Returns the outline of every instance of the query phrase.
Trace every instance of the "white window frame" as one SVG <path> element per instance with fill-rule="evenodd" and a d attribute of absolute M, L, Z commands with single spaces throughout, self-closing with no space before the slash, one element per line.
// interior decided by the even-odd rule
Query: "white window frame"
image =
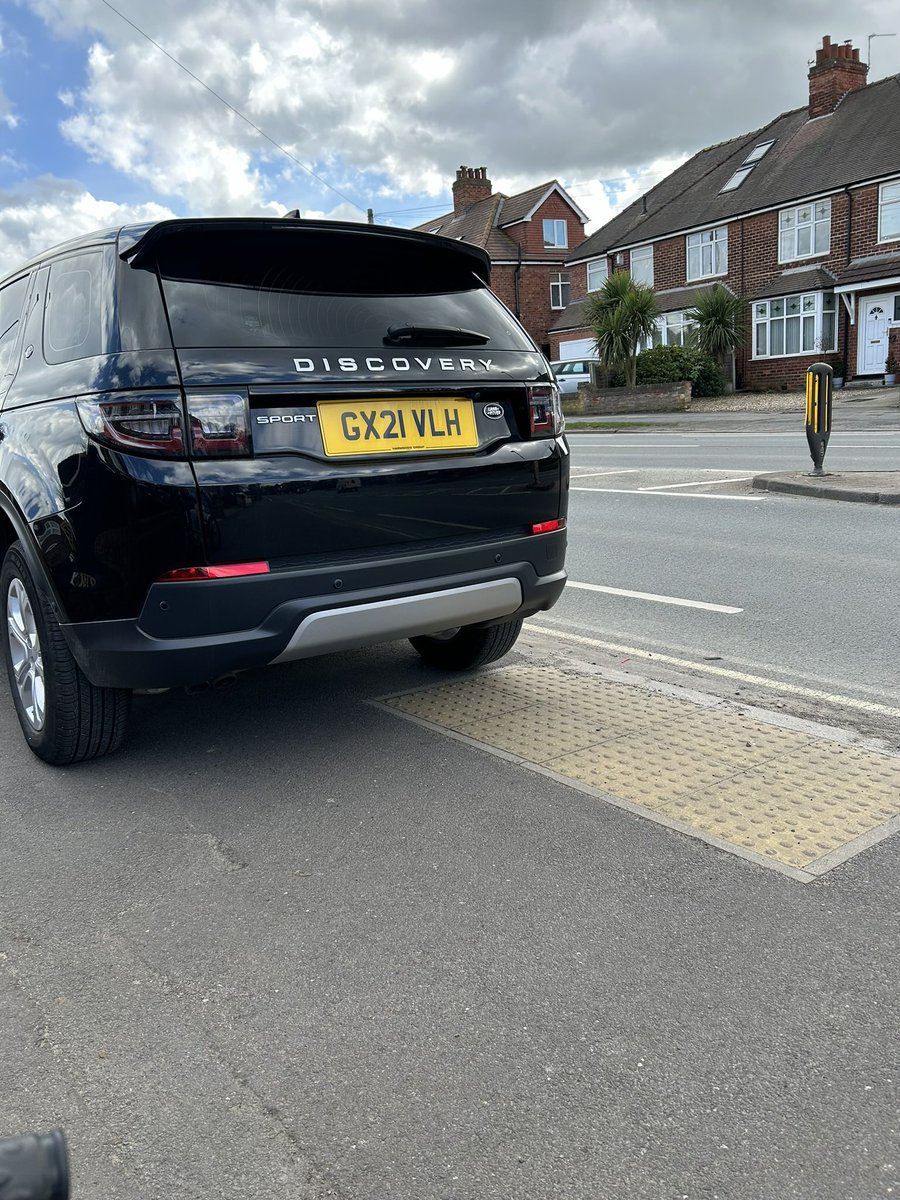
<path fill-rule="evenodd" d="M 642 340 L 639 344 L 639 350 L 646 350 L 662 345 L 676 345 L 680 346 L 689 345 L 689 331 L 693 327 L 693 323 L 685 319 L 685 312 L 681 310 L 662 314 L 657 318 L 656 327 L 650 337 Z"/>
<path fill-rule="evenodd" d="M 746 164 L 755 163 L 764 157 L 774 143 L 775 139 L 757 144 L 751 152 L 747 155 L 743 161 Z"/>
<path fill-rule="evenodd" d="M 563 219 L 543 218 L 543 243 L 545 249 L 568 248 L 568 235 L 567 222 Z M 550 228 L 548 237 L 548 226 Z"/>
<path fill-rule="evenodd" d="M 837 314 L 837 298 L 833 292 L 812 292 L 757 300 L 751 304 L 752 326 L 752 359 L 759 360 L 804 357 L 836 352 L 837 348 L 838 327 Z M 789 331 L 788 321 L 795 323 L 799 336 L 799 350 L 786 351 Z M 773 342 L 781 348 L 772 354 Z"/>
<path fill-rule="evenodd" d="M 588 293 L 599 290 L 609 277 L 608 262 L 605 256 L 587 263 L 587 282 L 586 289 Z M 592 282 L 592 275 L 600 275 L 602 272 L 602 277 L 598 282 L 595 278 Z"/>
<path fill-rule="evenodd" d="M 900 179 L 881 184 L 879 190 L 878 227 L 878 242 L 884 242 L 900 240 Z M 886 208 L 894 215 L 896 233 L 885 233 L 883 219 Z"/>
<path fill-rule="evenodd" d="M 550 307 L 554 310 L 562 310 L 568 306 L 571 287 L 571 278 L 569 272 L 551 272 L 550 277 Z"/>
<path fill-rule="evenodd" d="M 632 280 L 636 283 L 640 283 L 652 287 L 654 283 L 653 263 L 653 244 L 632 249 L 630 257 L 630 263 Z M 635 262 L 637 256 L 637 266 L 644 269 L 644 278 L 639 278 L 635 271 Z M 649 271 L 645 270 L 649 263 Z"/>
<path fill-rule="evenodd" d="M 724 225 L 686 235 L 686 278 L 688 282 L 702 279 L 725 276 L 728 271 L 728 226 Z M 692 274 L 692 258 L 699 255 L 699 272 Z"/>
<path fill-rule="evenodd" d="M 831 243 L 831 198 L 827 197 L 823 200 L 812 201 L 805 204 L 779 210 L 778 227 L 778 261 L 782 263 L 819 256 L 826 256 L 830 253 Z M 807 252 L 800 252 L 799 245 L 801 230 L 809 230 L 810 248 Z M 827 228 L 827 243 L 824 249 L 815 249 L 820 228 Z M 816 210 L 820 207 L 827 207 L 827 215 L 818 218 Z M 785 253 L 785 245 L 789 239 L 788 253 Z"/>

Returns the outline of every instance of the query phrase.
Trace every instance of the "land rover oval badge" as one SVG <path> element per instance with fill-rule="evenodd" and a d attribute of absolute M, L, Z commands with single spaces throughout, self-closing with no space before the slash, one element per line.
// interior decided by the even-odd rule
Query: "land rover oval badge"
<path fill-rule="evenodd" d="M 491 419 L 501 419 L 504 415 L 504 410 L 502 406 L 498 404 L 492 403 L 484 406 L 483 411 L 484 415 Z"/>

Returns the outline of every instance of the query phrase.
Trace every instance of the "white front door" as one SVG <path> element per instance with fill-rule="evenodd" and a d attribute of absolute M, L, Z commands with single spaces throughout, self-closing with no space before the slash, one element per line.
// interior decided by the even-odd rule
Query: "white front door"
<path fill-rule="evenodd" d="M 887 297 L 865 299 L 860 301 L 861 316 L 859 332 L 858 374 L 880 374 L 884 372 L 888 348 L 888 329 L 889 301 Z"/>

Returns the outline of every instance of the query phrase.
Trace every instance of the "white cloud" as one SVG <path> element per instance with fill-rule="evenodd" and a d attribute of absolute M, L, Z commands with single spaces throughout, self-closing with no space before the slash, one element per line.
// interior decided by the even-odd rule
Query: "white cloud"
<path fill-rule="evenodd" d="M 453 0 L 241 0 L 115 0 L 126 20 L 97 0 L 18 0 L 45 20 L 58 37 L 93 38 L 80 79 L 64 81 L 59 118 L 66 139 L 92 161 L 120 172 L 158 202 L 186 213 L 267 215 L 298 207 L 305 213 L 361 217 L 368 206 L 395 212 L 410 197 L 444 199 L 458 164 L 485 165 L 496 186 L 512 192 L 554 177 L 579 183 L 575 198 L 597 225 L 689 154 L 710 143 L 748 131 L 806 100 L 806 68 L 824 28 L 862 47 L 881 10 L 874 0 L 860 0 L 839 30 L 831 0 L 810 0 L 786 9 L 780 0 L 758 0 L 750 25 L 744 0 L 554 0 Z M 133 21 L 202 81 L 342 194 L 320 185 L 138 33 L 128 22 Z M 898 49 L 888 41 L 876 44 L 888 70 L 890 54 Z M 601 180 L 625 179 L 613 200 Z"/>
<path fill-rule="evenodd" d="M 18 118 L 10 102 L 3 89 L 0 87 L 0 122 L 10 128 L 15 128 L 18 123 Z M 0 30 L 0 60 L 8 52 L 7 47 L 4 41 L 2 30 Z"/>
<path fill-rule="evenodd" d="M 170 210 L 156 203 L 126 205 L 97 199 L 76 182 L 46 176 L 29 182 L 28 187 L 0 191 L 0 276 L 10 272 L 23 262 L 56 244 L 81 234 L 132 222 L 153 221 L 175 216 Z"/>
<path fill-rule="evenodd" d="M 811 0 L 797 11 L 772 0 L 757 0 L 755 38 L 747 26 L 744 0 L 704 0 L 687 6 L 664 0 L 623 3 L 619 0 L 498 0 L 488 8 L 481 0 L 395 0 L 378 6 L 364 0 L 158 0 L 150 7 L 120 0 L 121 11 L 208 85 L 306 164 L 345 163 L 349 193 L 363 209 L 368 201 L 359 173 L 386 173 L 396 195 L 445 192 L 452 170 L 460 161 L 486 163 L 492 175 L 542 177 L 635 171 L 654 159 L 691 153 L 702 145 L 750 128 L 804 101 L 806 61 L 816 47 L 815 16 L 833 17 L 829 0 Z M 111 10 L 93 0 L 30 0 L 31 7 L 62 33 L 91 29 L 100 39 L 91 47 L 85 85 L 64 131 L 84 151 L 200 211 L 268 211 L 274 202 L 269 175 L 280 170 L 276 151 Z M 876 5 L 862 3 L 853 19 L 866 22 Z"/>

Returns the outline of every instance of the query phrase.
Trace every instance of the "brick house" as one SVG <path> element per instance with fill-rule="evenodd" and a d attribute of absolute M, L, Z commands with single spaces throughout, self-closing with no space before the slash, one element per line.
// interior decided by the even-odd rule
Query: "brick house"
<path fill-rule="evenodd" d="M 546 355 L 550 350 L 549 330 L 556 317 L 568 307 L 570 296 L 570 275 L 565 261 L 570 248 L 583 242 L 588 219 L 555 179 L 510 197 L 494 192 L 485 167 L 459 167 L 452 188 L 454 211 L 416 227 L 422 231 L 462 240 L 485 249 L 491 260 L 491 288 L 518 318 Z"/>
<path fill-rule="evenodd" d="M 890 342 L 894 359 L 900 359 L 900 75 L 867 85 L 867 66 L 849 44 L 837 45 L 826 36 L 808 73 L 808 106 L 777 116 L 764 127 L 701 151 L 568 254 L 572 301 L 550 329 L 553 358 L 581 357 L 594 345 L 582 314 L 586 296 L 601 286 L 610 271 L 629 269 L 635 278 L 654 287 L 661 312 L 653 344 L 683 343 L 686 313 L 698 291 L 719 281 L 747 299 L 745 343 L 735 363 L 737 386 L 750 388 L 799 387 L 811 362 L 827 359 L 847 379 L 882 376 Z"/>

